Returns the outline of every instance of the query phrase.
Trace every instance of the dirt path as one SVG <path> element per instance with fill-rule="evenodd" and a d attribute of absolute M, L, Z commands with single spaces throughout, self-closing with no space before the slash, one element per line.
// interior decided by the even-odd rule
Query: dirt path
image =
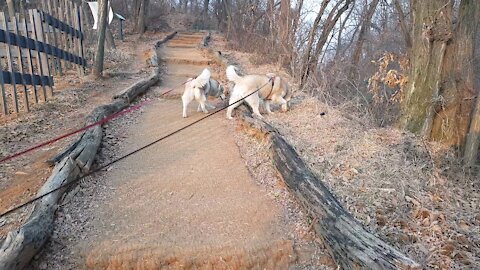
<path fill-rule="evenodd" d="M 232 123 L 227 121 L 224 113 L 220 113 L 115 165 L 110 169 L 90 180 L 98 187 L 94 194 L 75 196 L 73 205 L 67 205 L 56 226 L 67 226 L 64 230 L 57 230 L 43 258 L 34 263 L 35 268 L 55 269 L 85 267 L 99 269 L 157 269 L 162 267 L 177 269 L 277 269 L 300 268 L 294 266 L 299 254 L 294 234 L 297 224 L 288 219 L 287 210 L 282 207 L 267 190 L 254 182 L 240 154 L 231 129 Z M 136 119 L 126 124 L 112 124 L 107 129 L 114 128 L 118 137 L 120 129 L 123 139 L 114 156 L 134 150 L 196 120 L 205 115 L 196 111 L 196 102 L 190 103 L 189 118 L 181 118 L 181 102 L 178 97 L 184 90 L 180 87 L 166 99 L 157 98 L 140 113 L 132 116 Z M 180 84 L 188 78 L 199 74 L 204 67 L 213 63 L 196 48 L 201 41 L 203 33 L 180 33 L 162 49 L 162 57 L 166 62 L 166 75 L 160 88 L 155 90 L 157 94 Z M 211 65 L 212 73 L 217 76 L 219 69 Z M 82 208 L 80 213 L 71 208 Z M 76 204 L 81 197 L 83 202 Z M 67 225 L 70 221 L 76 225 Z"/>

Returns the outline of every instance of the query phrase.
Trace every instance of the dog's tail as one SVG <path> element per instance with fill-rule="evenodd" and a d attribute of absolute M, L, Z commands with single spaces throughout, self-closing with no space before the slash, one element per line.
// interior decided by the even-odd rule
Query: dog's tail
<path fill-rule="evenodd" d="M 231 65 L 227 67 L 226 71 L 226 75 L 229 81 L 236 83 L 242 78 L 237 74 L 235 66 Z"/>
<path fill-rule="evenodd" d="M 212 73 L 208 70 L 210 69 L 205 68 L 200 75 L 196 77 L 196 78 L 194 81 L 194 85 L 200 88 L 204 87 L 207 83 L 209 83 L 210 78 L 211 74 Z"/>

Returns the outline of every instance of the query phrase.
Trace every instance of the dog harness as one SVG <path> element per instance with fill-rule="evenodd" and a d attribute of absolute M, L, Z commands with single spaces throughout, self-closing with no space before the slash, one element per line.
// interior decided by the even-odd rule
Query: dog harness
<path fill-rule="evenodd" d="M 273 93 L 274 84 L 275 80 L 278 77 L 276 76 L 270 78 L 271 82 L 271 89 L 269 93 L 265 99 L 266 100 L 271 100 L 271 96 Z"/>

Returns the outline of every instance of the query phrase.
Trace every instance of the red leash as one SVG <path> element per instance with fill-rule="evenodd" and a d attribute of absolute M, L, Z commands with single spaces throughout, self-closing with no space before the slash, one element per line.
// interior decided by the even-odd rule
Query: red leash
<path fill-rule="evenodd" d="M 56 142 L 76 134 L 87 130 L 92 128 L 96 126 L 103 125 L 103 124 L 123 115 L 130 113 L 139 109 L 152 101 L 148 100 L 134 106 L 130 107 L 104 118 L 103 119 L 79 129 L 65 134 L 32 147 L 14 154 L 0 159 L 0 163 L 2 163 L 13 159 L 38 149 Z M 160 95 L 160 97 L 175 90 L 178 86 L 173 88 L 172 88 L 165 92 Z M 179 85 L 180 86 L 185 84 L 192 80 L 188 80 Z"/>

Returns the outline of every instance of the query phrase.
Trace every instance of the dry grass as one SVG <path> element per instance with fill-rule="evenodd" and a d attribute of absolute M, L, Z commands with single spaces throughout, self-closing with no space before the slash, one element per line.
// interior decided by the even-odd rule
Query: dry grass
<path fill-rule="evenodd" d="M 342 203 L 367 229 L 399 249 L 428 269 L 480 269 L 480 210 L 479 179 L 464 170 L 454 153 L 438 144 L 426 142 L 415 136 L 392 127 L 398 113 L 397 107 L 372 104 L 364 89 L 349 82 L 344 73 L 335 66 L 329 72 L 321 75 L 319 80 L 311 82 L 314 87 L 294 94 L 290 111 L 266 117 L 267 121 L 273 124 L 295 148 L 312 170 L 330 189 Z M 247 73 L 264 73 L 270 71 L 279 71 L 272 65 L 257 65 L 250 62 L 251 54 L 229 51 L 221 38 L 214 44 L 230 59 L 242 66 Z"/>
<path fill-rule="evenodd" d="M 427 143 L 412 135 L 393 128 L 376 128 L 361 121 L 344 117 L 342 112 L 319 102 L 316 98 L 297 97 L 297 103 L 289 113 L 268 117 L 268 121 L 274 124 L 294 147 L 312 169 L 327 185 L 340 200 L 346 209 L 364 224 L 368 229 L 398 248 L 426 267 L 433 269 L 479 269 L 480 236 L 480 222 L 478 180 L 470 178 L 451 162 L 445 159 L 446 154 L 444 149 L 438 145 Z"/>

